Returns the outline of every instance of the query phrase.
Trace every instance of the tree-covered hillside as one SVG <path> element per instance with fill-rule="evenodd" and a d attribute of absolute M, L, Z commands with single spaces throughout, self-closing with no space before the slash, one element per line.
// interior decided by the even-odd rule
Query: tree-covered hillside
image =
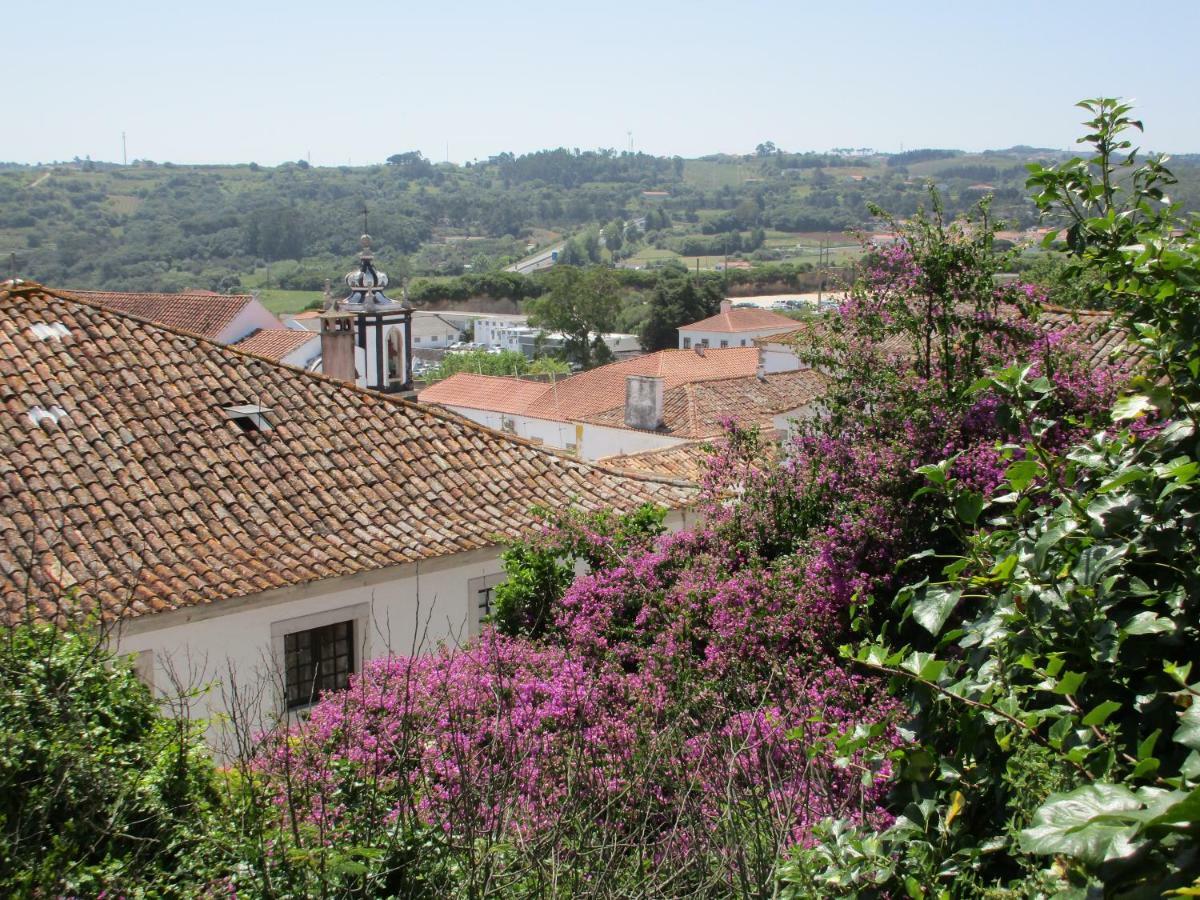
<path fill-rule="evenodd" d="M 436 275 L 495 269 L 567 238 L 563 251 L 580 262 L 605 260 L 650 266 L 672 258 L 739 256 L 759 261 L 802 261 L 822 243 L 851 243 L 839 235 L 870 222 L 869 203 L 876 203 L 903 217 L 917 210 L 931 181 L 938 185 L 950 213 L 966 210 L 984 194 L 994 194 L 994 213 L 1015 228 L 1035 224 L 1037 212 L 1024 187 L 1025 163 L 1057 158 L 1057 153 L 1022 147 L 971 155 L 951 150 L 917 150 L 895 155 L 785 153 L 767 142 L 752 156 L 716 156 L 693 160 L 608 151 L 552 150 L 517 156 L 508 153 L 466 166 L 433 163 L 414 152 L 393 154 L 384 165 L 320 168 L 301 162 L 277 166 L 187 166 L 140 161 L 126 167 L 83 160 L 46 166 L 0 166 L 0 256 L 6 269 L 52 284 L 92 288 L 160 289 L 265 287 L 318 290 L 326 277 L 340 273 L 355 251 L 364 210 L 383 266 L 396 275 Z M 1200 207 L 1200 164 L 1192 159 L 1176 161 L 1185 208 Z"/>

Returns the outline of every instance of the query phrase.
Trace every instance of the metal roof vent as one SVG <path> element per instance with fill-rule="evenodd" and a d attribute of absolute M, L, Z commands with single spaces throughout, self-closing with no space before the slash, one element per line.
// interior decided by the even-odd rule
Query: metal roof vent
<path fill-rule="evenodd" d="M 263 407 L 256 404 L 245 404 L 225 407 L 222 408 L 224 413 L 244 432 L 263 432 L 272 430 L 273 427 L 267 416 L 272 412 L 271 408 Z"/>

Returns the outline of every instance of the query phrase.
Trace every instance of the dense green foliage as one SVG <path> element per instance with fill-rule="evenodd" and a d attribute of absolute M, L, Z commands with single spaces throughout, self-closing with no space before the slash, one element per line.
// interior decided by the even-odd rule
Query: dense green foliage
<path fill-rule="evenodd" d="M 649 301 L 649 312 L 640 332 L 640 338 L 644 349 L 649 352 L 678 347 L 678 329 L 682 326 L 700 321 L 717 313 L 724 295 L 720 282 L 711 279 L 707 280 L 694 279 L 679 272 L 662 277 L 657 283 Z"/>
<path fill-rule="evenodd" d="M 1125 133 L 1141 126 L 1128 117 L 1129 107 L 1114 100 L 1085 101 L 1092 156 L 1052 168 L 1030 167 L 1039 206 L 1064 224 L 1069 248 L 1143 353 L 1144 372 L 1112 411 L 1113 425 L 1065 420 L 1050 407 L 1055 385 L 1034 361 L 990 374 L 969 387 L 969 394 L 998 397 L 995 413 L 1009 435 L 998 448 L 1003 481 L 987 493 L 961 483 L 955 458 L 923 469 L 929 494 L 944 500 L 944 511 L 929 531 L 930 547 L 907 561 L 908 582 L 891 599 L 864 597 L 860 622 L 875 633 L 851 651 L 859 666 L 893 678 L 893 690 L 910 704 L 913 743 L 899 754 L 898 819 L 892 829 L 872 835 L 843 823 L 829 823 L 817 844 L 796 858 L 788 880 L 827 895 L 1137 897 L 1194 895 L 1200 883 L 1200 746 L 1195 675 L 1200 594 L 1200 452 L 1197 401 L 1200 390 L 1200 233 L 1165 203 L 1172 176 L 1159 158 L 1140 162 Z M 1062 434 L 1083 432 L 1085 440 L 1063 445 Z"/>
<path fill-rule="evenodd" d="M 486 350 L 447 353 L 436 369 L 426 374 L 423 379 L 429 383 L 444 379 L 459 372 L 503 376 L 567 374 L 571 371 L 569 365 L 563 361 L 552 357 L 542 357 L 532 360 L 515 351 L 490 352 Z"/>
<path fill-rule="evenodd" d="M 5 630 L 0 639 L 0 891 L 7 896 L 52 895 L 95 896 L 104 889 L 135 895 L 165 896 L 196 875 L 196 855 L 205 837 L 205 823 L 216 796 L 212 773 L 190 723 L 161 716 L 148 688 L 137 679 L 128 660 L 113 660 L 87 632 L 29 625 Z"/>
<path fill-rule="evenodd" d="M 471 165 L 434 164 L 413 153 L 395 153 L 384 166 L 187 166 L 141 161 L 127 167 L 84 161 L 45 166 L 0 166 L 0 250 L 7 265 L 15 255 L 18 274 L 48 283 L 84 288 L 167 290 L 255 287 L 320 290 L 326 278 L 338 278 L 355 254 L 365 206 L 381 267 L 396 277 L 485 273 L 563 239 L 578 263 L 622 259 L 655 250 L 643 260 L 740 253 L 763 263 L 796 256 L 798 232 L 842 232 L 869 223 L 872 201 L 899 216 L 911 215 L 922 202 L 928 180 L 940 184 L 949 213 L 965 212 L 984 192 L 995 194 L 995 213 L 1016 228 L 1035 223 L 1037 212 L 1021 182 L 1023 162 L 1056 159 L 1054 151 L 1017 149 L 933 159 L 916 152 L 901 156 L 773 153 L 748 157 L 721 156 L 689 161 L 626 153 L 556 150 L 516 156 L 505 154 Z M 1191 208 L 1200 207 L 1200 166 L 1180 165 L 1178 198 Z M 497 283 L 488 295 L 511 296 Z"/>
<path fill-rule="evenodd" d="M 553 268 L 546 276 L 547 289 L 543 295 L 527 304 L 530 325 L 551 332 L 560 332 L 564 336 L 563 354 L 566 359 L 584 369 L 612 361 L 612 355 L 601 335 L 615 331 L 621 303 L 617 280 L 611 270 L 600 267 L 578 268 L 568 265 L 561 265 Z"/>

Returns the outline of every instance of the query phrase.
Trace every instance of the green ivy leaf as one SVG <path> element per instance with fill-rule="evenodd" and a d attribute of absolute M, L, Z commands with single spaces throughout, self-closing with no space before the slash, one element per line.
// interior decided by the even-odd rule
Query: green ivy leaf
<path fill-rule="evenodd" d="M 975 524 L 984 508 L 984 499 L 982 495 L 976 492 L 965 492 L 955 497 L 954 504 L 955 512 L 959 519 L 965 523 L 971 525 Z"/>
<path fill-rule="evenodd" d="M 1107 818 L 1123 812 L 1139 810 L 1143 805 L 1134 793 L 1124 786 L 1104 783 L 1089 785 L 1065 794 L 1053 794 L 1036 812 L 1030 826 L 1019 833 L 1020 848 L 1028 853 L 1044 855 L 1064 854 L 1078 859 L 1089 865 L 1096 866 L 1110 860 L 1129 856 L 1136 851 L 1135 837 L 1138 825 Z"/>
<path fill-rule="evenodd" d="M 1180 724 L 1174 735 L 1174 741 L 1194 750 L 1200 750 L 1200 706 L 1193 702 L 1183 713 L 1180 718 Z"/>
<path fill-rule="evenodd" d="M 1114 403 L 1112 411 L 1112 420 L 1121 421 L 1135 418 L 1145 414 L 1145 412 L 1153 407 L 1150 397 L 1143 394 L 1134 394 L 1121 397 Z"/>
<path fill-rule="evenodd" d="M 940 586 L 932 586 L 926 588 L 922 595 L 912 602 L 911 608 L 913 619 L 932 635 L 937 636 L 961 599 L 961 589 L 950 589 Z"/>
<path fill-rule="evenodd" d="M 1097 726 L 1102 724 L 1115 712 L 1121 708 L 1122 704 L 1114 701 L 1109 700 L 1099 704 L 1090 711 L 1082 720 L 1082 724 L 1086 726 Z"/>
<path fill-rule="evenodd" d="M 1005 477 L 1014 491 L 1020 492 L 1026 488 L 1038 474 L 1040 469 L 1038 462 L 1032 458 L 1026 458 L 1012 463 L 1006 471 Z"/>

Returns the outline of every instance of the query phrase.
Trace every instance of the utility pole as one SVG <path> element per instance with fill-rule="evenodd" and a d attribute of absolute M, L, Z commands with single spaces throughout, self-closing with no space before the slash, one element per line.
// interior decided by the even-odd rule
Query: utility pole
<path fill-rule="evenodd" d="M 127 157 L 127 153 L 126 132 L 122 130 L 122 141 L 123 161 L 123 165 L 126 166 L 128 165 Z"/>

